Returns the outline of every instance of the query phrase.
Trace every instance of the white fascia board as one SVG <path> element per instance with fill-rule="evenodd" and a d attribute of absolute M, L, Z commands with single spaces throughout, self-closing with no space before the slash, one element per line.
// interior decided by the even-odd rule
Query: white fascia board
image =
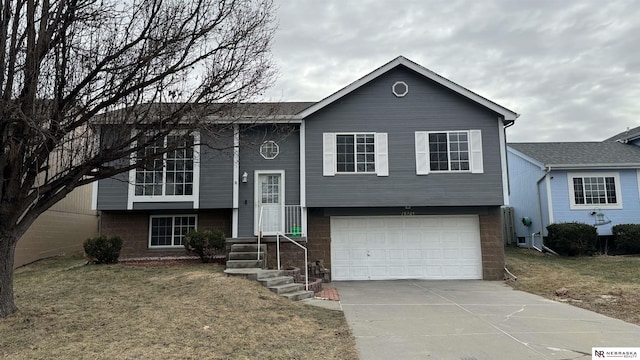
<path fill-rule="evenodd" d="M 252 117 L 230 118 L 226 117 L 208 116 L 205 121 L 215 124 L 270 124 L 274 123 L 293 124 L 300 124 L 303 118 L 297 115 L 293 116 L 289 115 L 284 115 L 282 116 Z"/>
<path fill-rule="evenodd" d="M 550 164 L 547 166 L 556 170 L 599 170 L 622 169 L 640 169 L 640 163 L 617 163 L 611 164 L 596 163 L 592 164 Z"/>
<path fill-rule="evenodd" d="M 515 121 L 519 114 L 497 104 L 455 83 L 416 63 L 402 56 L 400 56 L 329 96 L 299 113 L 297 115 L 304 118 L 312 114 L 371 81 L 399 65 L 402 65 L 443 86 L 459 94 L 464 96 L 477 103 L 503 116 L 506 123 Z"/>

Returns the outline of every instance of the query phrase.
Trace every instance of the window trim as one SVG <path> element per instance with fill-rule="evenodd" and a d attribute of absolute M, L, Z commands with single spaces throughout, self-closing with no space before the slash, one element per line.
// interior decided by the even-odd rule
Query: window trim
<path fill-rule="evenodd" d="M 279 145 L 273 140 L 268 140 L 263 142 L 260 146 L 259 152 L 262 157 L 267 160 L 272 160 L 276 158 L 279 154 L 280 152 Z M 267 145 L 272 147 L 272 149 L 275 149 L 275 153 L 273 155 L 269 155 L 265 154 L 265 150 Z"/>
<path fill-rule="evenodd" d="M 132 211 L 134 203 L 174 202 L 192 202 L 194 210 L 199 208 L 199 194 L 200 172 L 200 134 L 198 131 L 191 132 L 194 141 L 193 152 L 193 182 L 191 195 L 165 195 L 166 176 L 163 183 L 163 195 L 136 195 L 135 191 L 136 183 L 136 168 L 131 169 L 129 173 L 128 194 L 127 209 Z M 175 134 L 183 134 L 187 131 L 179 130 L 170 132 L 167 136 Z M 130 164 L 135 164 L 135 158 L 136 154 L 132 153 L 130 157 Z M 163 165 L 163 173 L 166 174 L 166 161 Z M 135 136 L 135 131 L 134 129 L 131 136 Z M 130 146 L 135 147 L 135 142 Z"/>
<path fill-rule="evenodd" d="M 600 209 L 623 209 L 623 202 L 620 181 L 620 176 L 618 172 L 567 172 L 567 183 L 568 187 L 570 210 Z M 614 204 L 575 204 L 575 191 L 573 185 L 573 178 L 580 178 L 584 179 L 586 177 L 593 177 L 600 178 L 613 177 L 617 202 Z"/>
<path fill-rule="evenodd" d="M 441 174 L 476 173 L 484 173 L 483 159 L 482 136 L 481 130 L 472 130 L 441 130 L 419 131 L 415 131 L 415 141 L 416 175 Z M 430 149 L 429 134 L 440 134 L 442 133 L 447 134 L 447 153 L 449 166 L 451 160 L 449 146 L 449 133 L 467 133 L 469 170 L 431 170 L 430 161 Z"/>
<path fill-rule="evenodd" d="M 176 217 L 194 217 L 195 221 L 195 230 L 199 229 L 198 228 L 198 214 L 189 213 L 187 214 L 173 214 L 151 215 L 149 216 L 148 233 L 148 249 L 175 249 L 184 248 L 184 245 L 151 245 L 152 231 L 152 219 L 157 218 L 171 218 L 172 226 L 172 244 L 176 243 L 175 242 L 174 234 L 175 220 Z"/>

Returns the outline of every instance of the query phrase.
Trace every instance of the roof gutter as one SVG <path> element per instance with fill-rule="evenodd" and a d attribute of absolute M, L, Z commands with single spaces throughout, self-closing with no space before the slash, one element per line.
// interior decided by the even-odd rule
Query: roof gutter
<path fill-rule="evenodd" d="M 640 163 L 614 163 L 610 164 L 606 163 L 596 163 L 592 164 L 553 164 L 553 166 L 556 170 L 567 170 L 586 169 L 590 170 L 597 169 L 635 169 L 640 168 Z M 548 167 L 552 166 L 552 165 L 548 165 Z"/>

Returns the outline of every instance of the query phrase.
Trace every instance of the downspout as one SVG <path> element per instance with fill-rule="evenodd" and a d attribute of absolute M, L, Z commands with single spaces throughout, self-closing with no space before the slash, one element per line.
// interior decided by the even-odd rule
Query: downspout
<path fill-rule="evenodd" d="M 552 166 L 548 165 L 544 175 L 536 182 L 536 187 L 538 202 L 538 207 L 540 223 L 540 229 L 539 233 L 541 238 L 541 245 L 542 243 L 541 249 L 536 249 L 534 242 L 535 233 L 531 235 L 531 239 L 532 243 L 531 244 L 533 248 L 541 252 L 544 247 L 544 236 L 543 238 L 544 230 L 544 224 L 543 217 L 542 204 L 540 190 L 540 183 L 548 176 L 551 171 L 551 167 Z"/>

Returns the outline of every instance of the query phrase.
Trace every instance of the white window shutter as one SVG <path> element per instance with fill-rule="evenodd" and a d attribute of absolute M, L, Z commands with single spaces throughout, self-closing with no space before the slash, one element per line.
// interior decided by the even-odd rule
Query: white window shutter
<path fill-rule="evenodd" d="M 470 167 L 472 173 L 483 173 L 483 164 L 482 143 L 481 130 L 470 130 Z"/>
<path fill-rule="evenodd" d="M 388 138 L 387 133 L 375 133 L 375 150 L 376 170 L 377 176 L 389 176 L 388 157 Z"/>
<path fill-rule="evenodd" d="M 415 141 L 416 163 L 416 175 L 425 175 L 429 174 L 429 152 L 428 139 L 427 132 L 415 132 Z"/>
<path fill-rule="evenodd" d="M 336 142 L 335 133 L 323 133 L 323 176 L 335 176 L 336 147 Z"/>

